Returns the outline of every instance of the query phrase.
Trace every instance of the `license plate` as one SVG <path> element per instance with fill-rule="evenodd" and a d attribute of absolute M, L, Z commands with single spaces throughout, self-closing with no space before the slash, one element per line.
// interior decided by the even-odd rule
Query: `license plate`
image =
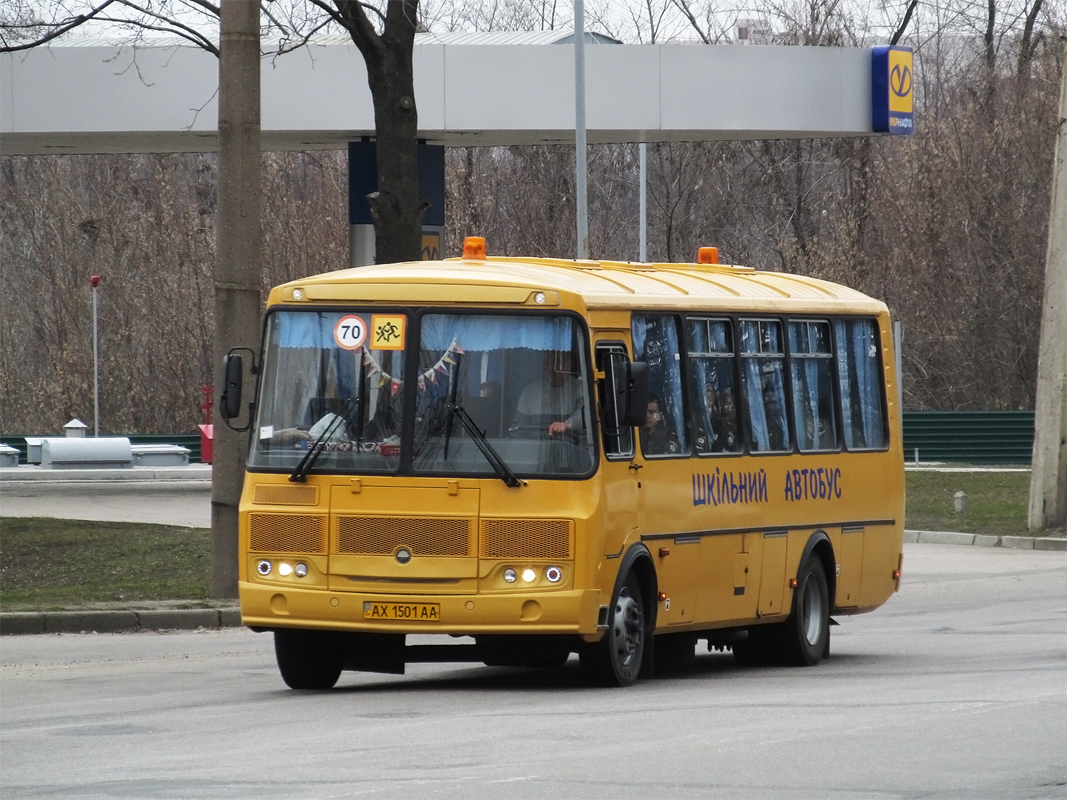
<path fill-rule="evenodd" d="M 399 620 L 421 622 L 440 622 L 440 604 L 420 603 L 407 603 L 375 602 L 365 601 L 364 606 L 364 619 L 387 620 Z"/>

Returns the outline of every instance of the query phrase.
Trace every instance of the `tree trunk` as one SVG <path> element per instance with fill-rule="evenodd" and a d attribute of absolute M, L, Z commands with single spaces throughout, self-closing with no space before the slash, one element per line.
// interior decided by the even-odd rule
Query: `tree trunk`
<path fill-rule="evenodd" d="M 364 58 L 374 107 L 377 148 L 378 190 L 368 198 L 375 229 L 377 263 L 417 260 L 421 257 L 421 235 L 423 208 L 418 192 L 417 132 L 418 121 L 413 78 L 413 45 L 417 22 L 418 0 L 392 0 L 388 3 L 382 34 L 378 35 L 369 21 L 361 4 L 355 0 L 334 0 L 340 20 L 345 26 Z"/>

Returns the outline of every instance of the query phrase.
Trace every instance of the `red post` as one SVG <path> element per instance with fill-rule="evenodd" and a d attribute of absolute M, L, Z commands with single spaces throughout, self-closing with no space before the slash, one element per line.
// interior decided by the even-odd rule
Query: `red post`
<path fill-rule="evenodd" d="M 204 397 L 204 401 L 199 407 L 205 414 L 205 423 L 198 425 L 201 435 L 201 462 L 211 464 L 213 459 L 213 424 L 211 423 L 213 406 L 213 385 L 203 385 L 202 390 Z"/>

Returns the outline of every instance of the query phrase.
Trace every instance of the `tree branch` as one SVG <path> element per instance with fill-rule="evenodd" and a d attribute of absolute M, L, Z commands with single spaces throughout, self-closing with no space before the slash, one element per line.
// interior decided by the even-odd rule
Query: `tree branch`
<path fill-rule="evenodd" d="M 93 9 L 89 13 L 78 15 L 66 22 L 62 23 L 56 28 L 47 34 L 35 40 L 11 46 L 7 45 L 4 29 L 0 29 L 0 39 L 4 39 L 4 44 L 0 48 L 0 52 L 15 52 L 34 48 L 61 36 L 68 32 L 77 28 L 95 18 L 105 9 L 118 0 L 106 0 L 101 5 Z M 43 25 L 34 25 L 31 27 L 43 27 Z M 32 26 L 19 26 L 23 28 Z"/>
<path fill-rule="evenodd" d="M 918 4 L 918 0 L 911 0 L 902 21 L 893 35 L 890 41 L 891 46 L 896 45 L 903 36 L 915 10 Z"/>

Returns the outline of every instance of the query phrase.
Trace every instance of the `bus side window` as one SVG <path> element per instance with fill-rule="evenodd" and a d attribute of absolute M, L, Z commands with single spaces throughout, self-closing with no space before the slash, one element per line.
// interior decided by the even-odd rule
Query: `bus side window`
<path fill-rule="evenodd" d="M 684 392 L 682 382 L 680 332 L 677 318 L 671 315 L 634 314 L 632 318 L 632 331 L 635 361 L 648 362 L 650 394 L 659 400 L 657 411 L 664 426 L 662 433 L 646 431 L 642 438 L 644 454 L 687 454 L 689 450 Z"/>
<path fill-rule="evenodd" d="M 881 449 L 887 445 L 886 417 L 882 384 L 882 367 L 877 326 L 873 319 L 839 320 L 834 322 L 838 371 L 841 399 L 843 433 L 846 446 L 850 449 Z"/>
<path fill-rule="evenodd" d="M 829 322 L 823 321 L 791 320 L 788 324 L 793 411 L 798 448 L 803 451 L 837 450 L 838 436 L 833 402 L 832 359 Z"/>
<path fill-rule="evenodd" d="M 687 323 L 687 344 L 689 355 L 689 378 L 691 395 L 693 436 L 697 451 L 701 453 L 739 452 L 741 446 L 737 416 L 733 337 L 729 320 L 690 319 Z"/>
<path fill-rule="evenodd" d="M 780 321 L 762 320 L 740 320 L 741 382 L 744 396 L 742 407 L 746 431 L 749 435 L 750 447 L 753 452 L 789 451 L 791 447 L 787 418 L 784 379 L 784 352 Z"/>

